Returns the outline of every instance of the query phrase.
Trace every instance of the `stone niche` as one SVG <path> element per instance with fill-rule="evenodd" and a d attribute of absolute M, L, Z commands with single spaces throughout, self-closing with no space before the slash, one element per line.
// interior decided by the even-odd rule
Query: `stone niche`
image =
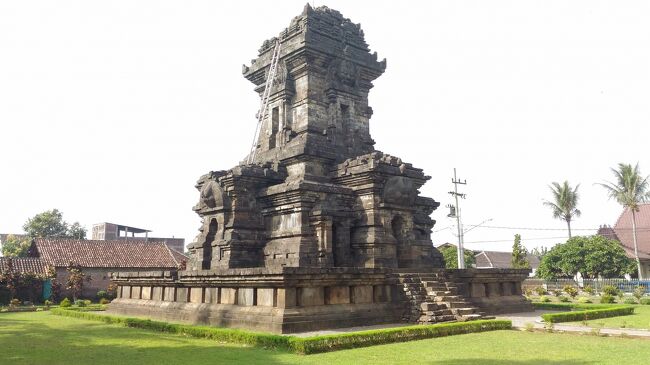
<path fill-rule="evenodd" d="M 193 208 L 202 221 L 197 237 L 188 247 L 191 259 L 185 271 L 114 273 L 113 280 L 120 286 L 119 297 L 108 306 L 110 312 L 151 316 L 164 319 L 261 330 L 283 333 L 402 321 L 406 312 L 422 307 L 408 286 L 420 283 L 420 276 L 405 277 L 403 273 L 424 273 L 444 269 L 442 255 L 432 244 L 431 235 L 435 222 L 430 216 L 440 205 L 434 199 L 420 195 L 419 189 L 430 179 L 423 171 L 398 157 L 375 150 L 369 126 L 373 110 L 368 104 L 368 95 L 374 81 L 386 70 L 386 60 L 379 60 L 376 52 L 371 52 L 360 27 L 333 9 L 306 5 L 302 13 L 292 19 L 288 27 L 274 37 L 263 42 L 256 57 L 241 70 L 260 97 L 267 91 L 270 96 L 259 127 L 259 136 L 249 155 L 232 169 L 207 172 L 197 180 L 198 202 Z M 519 294 L 520 277 L 510 276 L 485 278 L 458 276 L 466 282 L 464 296 L 474 295 L 477 302 L 489 302 L 485 298 L 515 298 Z M 224 122 L 209 135 L 228 135 L 228 125 Z M 276 75 L 270 79 L 272 58 L 279 46 Z M 210 152 L 210 138 L 197 148 Z M 415 291 L 427 292 L 424 286 Z M 427 280 L 438 276 L 424 275 Z"/>

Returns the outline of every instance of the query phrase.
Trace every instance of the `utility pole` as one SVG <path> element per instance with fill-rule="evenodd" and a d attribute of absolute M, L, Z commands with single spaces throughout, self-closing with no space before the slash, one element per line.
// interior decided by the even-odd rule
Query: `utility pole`
<path fill-rule="evenodd" d="M 456 168 L 454 168 L 454 176 L 452 182 L 454 185 L 454 191 L 449 192 L 450 195 L 454 196 L 455 201 L 455 205 L 449 215 L 449 217 L 455 217 L 457 221 L 458 239 L 457 255 L 458 257 L 458 269 L 465 269 L 464 253 L 463 242 L 463 230 L 461 221 L 461 217 L 458 198 L 460 197 L 464 199 L 466 195 L 458 192 L 458 185 L 467 185 L 466 180 L 460 181 L 462 180 L 457 179 Z"/>

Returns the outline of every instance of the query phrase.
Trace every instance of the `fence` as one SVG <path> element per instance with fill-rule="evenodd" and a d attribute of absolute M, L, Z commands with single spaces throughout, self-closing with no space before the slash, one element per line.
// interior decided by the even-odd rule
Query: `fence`
<path fill-rule="evenodd" d="M 595 292 L 600 292 L 604 286 L 610 285 L 618 288 L 625 293 L 632 293 L 637 286 L 642 286 L 646 288 L 646 293 L 649 293 L 650 280 L 638 280 L 616 279 L 582 279 L 578 280 L 570 279 L 557 279 L 553 280 L 533 279 L 526 279 L 522 285 L 523 290 L 539 287 L 544 287 L 547 291 L 556 290 L 561 290 L 568 285 L 583 289 L 582 288 L 589 286 L 595 290 Z"/>

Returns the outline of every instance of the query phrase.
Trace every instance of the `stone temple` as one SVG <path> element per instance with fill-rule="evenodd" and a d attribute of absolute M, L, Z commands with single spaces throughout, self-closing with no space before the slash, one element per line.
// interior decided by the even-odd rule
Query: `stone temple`
<path fill-rule="evenodd" d="M 255 85 L 255 91 L 262 95 L 278 39 L 280 46 L 278 69 L 271 83 L 268 107 L 253 153 L 232 169 L 206 173 L 197 182 L 200 199 L 193 209 L 203 220 L 197 240 L 189 246 L 191 259 L 185 270 L 170 271 L 114 273 L 113 279 L 119 286 L 119 297 L 110 305 L 109 312 L 144 315 L 156 318 L 287 333 L 337 327 L 408 321 L 420 323 L 476 319 L 491 313 L 530 310 L 530 305 L 521 294 L 521 282 L 529 273 L 525 270 L 445 270 L 441 254 L 434 248 L 430 236 L 435 222 L 430 216 L 440 203 L 420 195 L 419 188 L 431 177 L 397 157 L 375 150 L 368 125 L 373 112 L 367 101 L 372 82 L 386 70 L 386 61 L 371 53 L 360 26 L 327 7 L 312 8 L 308 5 L 277 37 L 264 41 L 256 59 L 243 67 L 243 76 Z"/>

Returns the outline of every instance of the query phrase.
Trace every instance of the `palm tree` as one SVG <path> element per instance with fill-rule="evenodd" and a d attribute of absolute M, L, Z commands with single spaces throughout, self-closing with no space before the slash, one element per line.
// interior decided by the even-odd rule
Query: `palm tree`
<path fill-rule="evenodd" d="M 611 169 L 615 176 L 616 180 L 614 183 L 608 182 L 600 184 L 608 191 L 609 198 L 614 199 L 620 204 L 631 211 L 632 215 L 632 222 L 633 240 L 635 259 L 637 264 L 638 276 L 642 280 L 641 266 L 638 254 L 636 224 L 636 214 L 639 210 L 638 204 L 647 201 L 650 196 L 648 177 L 642 177 L 637 163 L 633 168 L 631 164 L 618 163 L 618 169 Z"/>
<path fill-rule="evenodd" d="M 578 189 L 580 185 L 579 184 L 572 188 L 568 181 L 564 181 L 562 185 L 554 181 L 549 187 L 553 196 L 553 201 L 546 200 L 543 204 L 551 208 L 553 212 L 553 217 L 559 219 L 566 221 L 568 229 L 568 235 L 571 239 L 571 222 L 575 217 L 579 217 L 581 215 L 581 211 L 577 207 L 577 203 L 579 199 Z"/>

